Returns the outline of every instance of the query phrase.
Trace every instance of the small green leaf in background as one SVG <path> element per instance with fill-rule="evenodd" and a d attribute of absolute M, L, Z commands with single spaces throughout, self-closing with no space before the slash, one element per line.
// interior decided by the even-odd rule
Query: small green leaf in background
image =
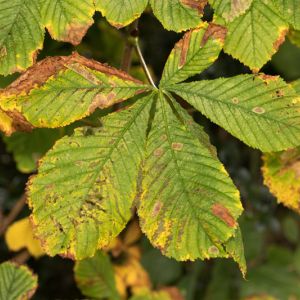
<path fill-rule="evenodd" d="M 86 296 L 95 299 L 102 299 L 119 300 L 120 298 L 116 289 L 114 271 L 112 266 L 108 255 L 103 252 L 97 251 L 94 257 L 86 259 L 81 261 L 77 261 L 74 268 L 75 278 L 77 284 L 82 293 Z"/>
<path fill-rule="evenodd" d="M 30 173 L 36 170 L 38 160 L 45 154 L 62 135 L 63 130 L 51 129 L 35 129 L 29 133 L 17 132 L 9 137 L 4 137 L 4 141 L 7 147 L 7 151 L 13 153 L 15 160 L 17 164 L 17 168 L 23 173 Z"/>
<path fill-rule="evenodd" d="M 232 22 L 228 24 L 228 32 L 224 48 L 225 52 L 231 55 L 235 58 L 239 60 L 255 72 L 259 71 L 264 64 L 271 59 L 271 56 L 277 51 L 279 46 L 284 42 L 285 36 L 288 30 L 288 25 L 271 1 L 253 0 L 252 4 L 245 14 L 241 15 Z"/>
<path fill-rule="evenodd" d="M 174 31 L 179 32 L 194 28 L 200 25 L 202 21 L 201 20 L 203 13 L 204 8 L 207 2 L 206 0 L 195 1 L 187 0 L 149 0 L 154 14 L 162 24 L 165 29 Z"/>
<path fill-rule="evenodd" d="M 37 277 L 31 273 L 31 271 L 25 266 L 19 266 L 13 263 L 9 262 L 5 262 L 0 265 L 0 300 L 15 300 L 30 299 L 33 295 L 37 287 Z"/>
<path fill-rule="evenodd" d="M 135 19 L 139 18 L 142 13 L 148 4 L 148 0 L 95 0 L 96 9 L 100 11 L 104 17 L 106 17 L 109 22 L 114 26 L 120 28 L 132 23 Z"/>
<path fill-rule="evenodd" d="M 247 297 L 266 294 L 280 300 L 300 299 L 300 291 L 299 287 L 300 277 L 295 271 L 293 267 L 294 261 L 294 254 L 286 248 L 276 247 L 271 247 L 267 254 L 267 259 L 265 263 L 250 269 L 247 275 L 247 281 L 242 281 L 241 297 Z"/>
<path fill-rule="evenodd" d="M 266 152 L 273 151 L 278 151 L 299 145 L 300 143 L 300 112 L 299 114 L 300 102 L 299 97 L 291 87 L 287 84 L 278 76 L 261 75 L 239 75 L 234 77 L 179 84 L 168 87 L 171 91 L 176 93 L 215 123 L 222 127 L 248 145 Z"/>

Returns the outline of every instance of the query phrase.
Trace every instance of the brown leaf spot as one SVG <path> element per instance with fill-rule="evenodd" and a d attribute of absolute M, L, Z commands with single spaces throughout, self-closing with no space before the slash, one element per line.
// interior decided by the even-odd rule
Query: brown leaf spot
<path fill-rule="evenodd" d="M 206 6 L 208 1 L 206 0 L 180 0 L 181 3 L 189 7 L 198 11 L 199 15 L 202 15 L 205 7 Z"/>
<path fill-rule="evenodd" d="M 208 248 L 208 252 L 210 255 L 214 255 L 215 256 L 219 254 L 219 250 L 216 246 L 212 246 Z"/>
<path fill-rule="evenodd" d="M 261 114 L 265 113 L 265 109 L 261 107 L 256 107 L 252 109 L 253 112 L 257 114 Z"/>
<path fill-rule="evenodd" d="M 264 82 L 267 86 L 269 83 L 269 82 L 278 80 L 278 76 L 274 76 L 261 73 L 262 74 L 255 75 L 254 79 L 256 77 L 264 81 Z"/>
<path fill-rule="evenodd" d="M 0 58 L 2 58 L 6 56 L 7 56 L 7 50 L 5 46 L 4 46 L 0 48 Z"/>
<path fill-rule="evenodd" d="M 236 222 L 228 209 L 221 204 L 217 203 L 215 203 L 212 207 L 212 213 L 223 221 L 230 227 L 234 227 L 236 226 Z"/>
<path fill-rule="evenodd" d="M 235 104 L 239 104 L 239 99 L 236 97 L 235 96 L 232 100 L 233 103 Z"/>
<path fill-rule="evenodd" d="M 226 27 L 219 25 L 215 25 L 217 24 L 210 23 L 207 28 L 201 42 L 201 47 L 205 46 L 209 38 L 213 38 L 219 40 L 220 40 L 223 44 L 226 37 L 227 31 Z"/>
<path fill-rule="evenodd" d="M 162 148 L 157 148 L 154 152 L 154 156 L 155 156 L 159 157 L 162 156 L 163 152 L 164 152 Z"/>
<path fill-rule="evenodd" d="M 159 202 L 155 203 L 155 204 L 152 211 L 152 216 L 154 217 L 158 215 L 163 205 L 161 202 Z"/>
<path fill-rule="evenodd" d="M 181 151 L 183 148 L 183 144 L 182 143 L 178 143 L 174 142 L 173 144 L 172 142 L 172 149 L 174 149 L 176 151 Z"/>
<path fill-rule="evenodd" d="M 279 47 L 285 40 L 286 35 L 288 32 L 288 28 L 284 28 L 284 29 L 280 31 L 278 39 L 273 43 L 273 48 L 276 52 L 277 51 Z"/>

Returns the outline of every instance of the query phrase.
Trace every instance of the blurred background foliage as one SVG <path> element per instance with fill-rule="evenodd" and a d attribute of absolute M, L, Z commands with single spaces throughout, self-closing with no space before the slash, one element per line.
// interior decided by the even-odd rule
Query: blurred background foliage
<path fill-rule="evenodd" d="M 217 126 L 211 123 L 200 114 L 187 107 L 197 122 L 201 123 L 210 135 L 212 143 L 217 147 L 219 157 L 226 167 L 240 191 L 245 211 L 240 220 L 243 236 L 248 268 L 247 279 L 243 280 L 236 264 L 229 260 L 218 259 L 202 262 L 201 261 L 180 263 L 162 256 L 159 251 L 153 248 L 144 236 L 133 242 L 141 253 L 140 262 L 148 274 L 154 288 L 159 289 L 165 286 L 176 286 L 187 300 L 281 299 L 286 300 L 300 299 L 300 216 L 275 202 L 276 200 L 262 183 L 261 166 L 261 153 L 246 146 Z M 37 161 L 53 144 L 57 139 L 72 131 L 72 128 L 55 130 L 47 129 L 38 129 L 29 134 L 17 133 L 10 137 L 0 139 L 0 214 L 7 214 L 24 192 L 26 182 L 31 173 L 35 171 Z M 89 30 L 82 43 L 77 47 L 54 41 L 47 34 L 44 47 L 39 55 L 39 59 L 55 55 L 67 55 L 75 50 L 83 55 L 120 68 L 125 44 L 125 30 L 119 31 L 109 26 L 99 13 L 95 18 L 95 23 Z M 84 299 L 75 283 L 73 272 L 73 262 L 59 257 L 51 258 L 44 256 L 38 259 L 29 258 L 28 264 L 39 277 L 39 287 L 33 299 Z M 139 23 L 141 41 L 145 58 L 152 71 L 154 77 L 159 80 L 168 54 L 181 35 L 166 31 L 150 13 L 144 13 Z M 289 82 L 300 78 L 300 48 L 287 40 L 262 71 L 268 74 L 281 76 Z M 223 52 L 217 61 L 208 69 L 197 77 L 197 79 L 207 79 L 232 76 L 238 74 L 251 72 L 248 68 Z M 0 256 L 1 262 L 16 256 L 15 252 L 9 251 L 2 235 L 0 241 Z M 128 251 L 123 247 L 117 255 L 110 254 L 113 262 L 120 265 L 127 261 Z M 136 56 L 133 61 L 130 71 L 134 76 L 145 79 Z M 0 87 L 6 87 L 17 75 L 0 78 Z M 83 122 L 98 122 L 98 117 L 104 112 L 96 112 L 96 114 Z M 29 215 L 29 210 L 25 207 L 17 218 L 21 218 Z"/>

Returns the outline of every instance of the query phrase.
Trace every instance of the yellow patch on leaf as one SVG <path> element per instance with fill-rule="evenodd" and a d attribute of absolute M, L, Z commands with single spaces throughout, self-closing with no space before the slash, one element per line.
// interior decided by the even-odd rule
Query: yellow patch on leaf
<path fill-rule="evenodd" d="M 28 218 L 24 218 L 12 224 L 8 229 L 5 236 L 6 242 L 9 249 L 13 251 L 18 251 L 26 247 L 31 255 L 37 258 L 45 254 L 41 246 L 39 241 L 34 238 L 31 224 Z"/>
<path fill-rule="evenodd" d="M 264 154 L 263 158 L 264 164 L 262 168 L 263 173 L 264 177 L 264 181 L 265 185 L 269 187 L 270 191 L 277 197 L 278 201 L 287 207 L 299 213 L 300 213 L 300 148 L 296 148 L 285 151 L 274 153 L 270 153 Z"/>

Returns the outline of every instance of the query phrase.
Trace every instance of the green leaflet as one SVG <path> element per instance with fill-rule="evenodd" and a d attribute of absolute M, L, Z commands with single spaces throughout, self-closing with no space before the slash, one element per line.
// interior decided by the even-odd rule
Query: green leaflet
<path fill-rule="evenodd" d="M 13 300 L 30 299 L 33 295 L 37 287 L 37 277 L 31 273 L 31 271 L 25 266 L 17 266 L 16 264 L 9 262 L 5 262 L 0 265 L 0 300 Z"/>
<path fill-rule="evenodd" d="M 74 268 L 75 278 L 77 285 L 83 294 L 88 297 L 92 297 L 94 299 L 102 299 L 119 300 L 120 298 L 116 289 L 115 283 L 114 272 L 113 268 L 108 255 L 101 251 L 97 251 L 94 257 L 85 259 L 81 261 L 77 261 Z"/>
<path fill-rule="evenodd" d="M 32 65 L 35 59 L 38 49 L 42 49 L 44 34 L 44 28 L 41 23 L 41 11 L 40 0 L 13 0 L 9 1 L 5 0 L 0 0 L 0 74 L 8 75 L 8 74 L 23 70 Z"/>
<path fill-rule="evenodd" d="M 71 43 L 77 45 L 81 42 L 82 38 L 86 33 L 88 29 L 93 23 L 93 17 L 95 10 L 95 8 L 93 0 L 83 0 L 79 1 L 67 0 L 47 0 L 43 1 L 42 14 L 44 23 L 49 32 L 54 39 Z"/>
<path fill-rule="evenodd" d="M 131 210 L 136 191 L 139 168 L 143 155 L 152 95 L 141 98 L 129 109 L 109 115 L 102 119 L 103 126 L 99 128 L 77 128 L 73 136 L 64 138 L 57 142 L 54 147 L 44 158 L 41 162 L 38 175 L 32 178 L 28 186 L 28 193 L 29 205 L 32 210 L 32 221 L 35 226 L 35 233 L 43 243 L 46 252 L 51 256 L 60 254 L 80 260 L 94 255 L 97 248 L 105 246 L 117 236 L 125 226 L 131 216 Z"/>
<path fill-rule="evenodd" d="M 114 27 L 120 28 L 125 26 L 131 23 L 140 16 L 148 4 L 148 0 L 96 0 L 96 9 L 100 11 Z"/>
<path fill-rule="evenodd" d="M 7 151 L 13 153 L 14 159 L 17 164 L 17 168 L 24 173 L 30 173 L 36 170 L 38 160 L 53 146 L 54 142 L 58 139 L 63 136 L 63 131 L 59 130 L 47 129 L 34 129 L 31 133 L 18 132 L 14 133 L 11 137 L 4 137 L 4 141 L 7 147 Z"/>
<path fill-rule="evenodd" d="M 203 10 L 207 2 L 206 0 L 194 1 L 196 0 L 149 0 L 154 14 L 159 20 L 161 22 L 165 29 L 174 31 L 179 32 L 196 27 L 202 22 L 201 19 L 203 12 Z"/>
<path fill-rule="evenodd" d="M 224 18 L 225 20 L 230 21 L 234 20 L 237 17 L 244 13 L 250 6 L 253 0 L 209 0 L 209 2 L 213 8 L 216 14 Z"/>
<path fill-rule="evenodd" d="M 174 86 L 168 88 L 183 98 L 215 123 L 222 127 L 248 145 L 266 152 L 277 151 L 283 150 L 300 144 L 300 116 L 299 112 L 300 104 L 300 98 L 291 87 L 278 77 L 263 75 L 241 75 L 230 78 L 225 78 L 173 85 Z"/>
<path fill-rule="evenodd" d="M 155 113 L 148 137 L 146 149 L 146 156 L 143 166 L 143 176 L 142 185 L 138 202 L 138 214 L 140 218 L 141 227 L 148 237 L 153 245 L 157 247 L 167 256 L 180 260 L 194 260 L 198 258 L 203 259 L 213 257 L 226 257 L 230 256 L 222 246 L 235 234 L 237 226 L 236 220 L 243 210 L 239 197 L 239 193 L 233 184 L 223 166 L 218 159 L 214 147 L 210 144 L 207 136 L 201 128 L 192 121 L 185 111 L 174 102 L 170 102 L 160 92 L 156 104 Z"/>
<path fill-rule="evenodd" d="M 161 87 L 176 83 L 187 79 L 188 78 L 201 72 L 210 66 L 218 57 L 223 45 L 226 34 L 226 29 L 219 25 L 203 23 L 200 27 L 187 32 L 181 40 L 176 44 L 169 57 L 165 66 L 160 84 Z"/>
<path fill-rule="evenodd" d="M 273 0 L 274 4 L 276 5 L 279 10 L 281 14 L 286 20 L 286 21 L 292 25 L 294 29 L 299 30 L 300 30 L 300 5 L 299 0 Z"/>
<path fill-rule="evenodd" d="M 257 71 L 266 63 L 277 50 L 285 38 L 288 28 L 287 24 L 271 1 L 253 0 L 251 7 L 242 15 L 237 18 L 232 22 L 228 24 L 228 33 L 224 48 L 225 52 L 229 54 L 251 68 L 252 70 Z"/>
<path fill-rule="evenodd" d="M 300 168 L 300 147 L 282 152 L 270 153 L 264 154 L 263 158 L 264 164 L 262 168 L 264 179 L 264 184 L 269 187 L 270 191 L 274 194 L 279 202 L 291 209 L 300 214 L 299 200 L 300 192 L 300 178 L 299 174 Z"/>
<path fill-rule="evenodd" d="M 40 62 L 26 72 L 8 88 L 0 92 L 0 107 L 5 111 L 18 111 L 25 117 L 27 121 L 37 127 L 47 127 L 52 128 L 64 126 L 91 114 L 97 108 L 105 108 L 129 98 L 140 92 L 148 89 L 149 87 L 131 77 L 125 73 L 102 64 L 82 57 L 75 53 L 74 55 L 63 57 L 50 57 Z M 37 74 L 44 71 L 43 75 Z"/>

